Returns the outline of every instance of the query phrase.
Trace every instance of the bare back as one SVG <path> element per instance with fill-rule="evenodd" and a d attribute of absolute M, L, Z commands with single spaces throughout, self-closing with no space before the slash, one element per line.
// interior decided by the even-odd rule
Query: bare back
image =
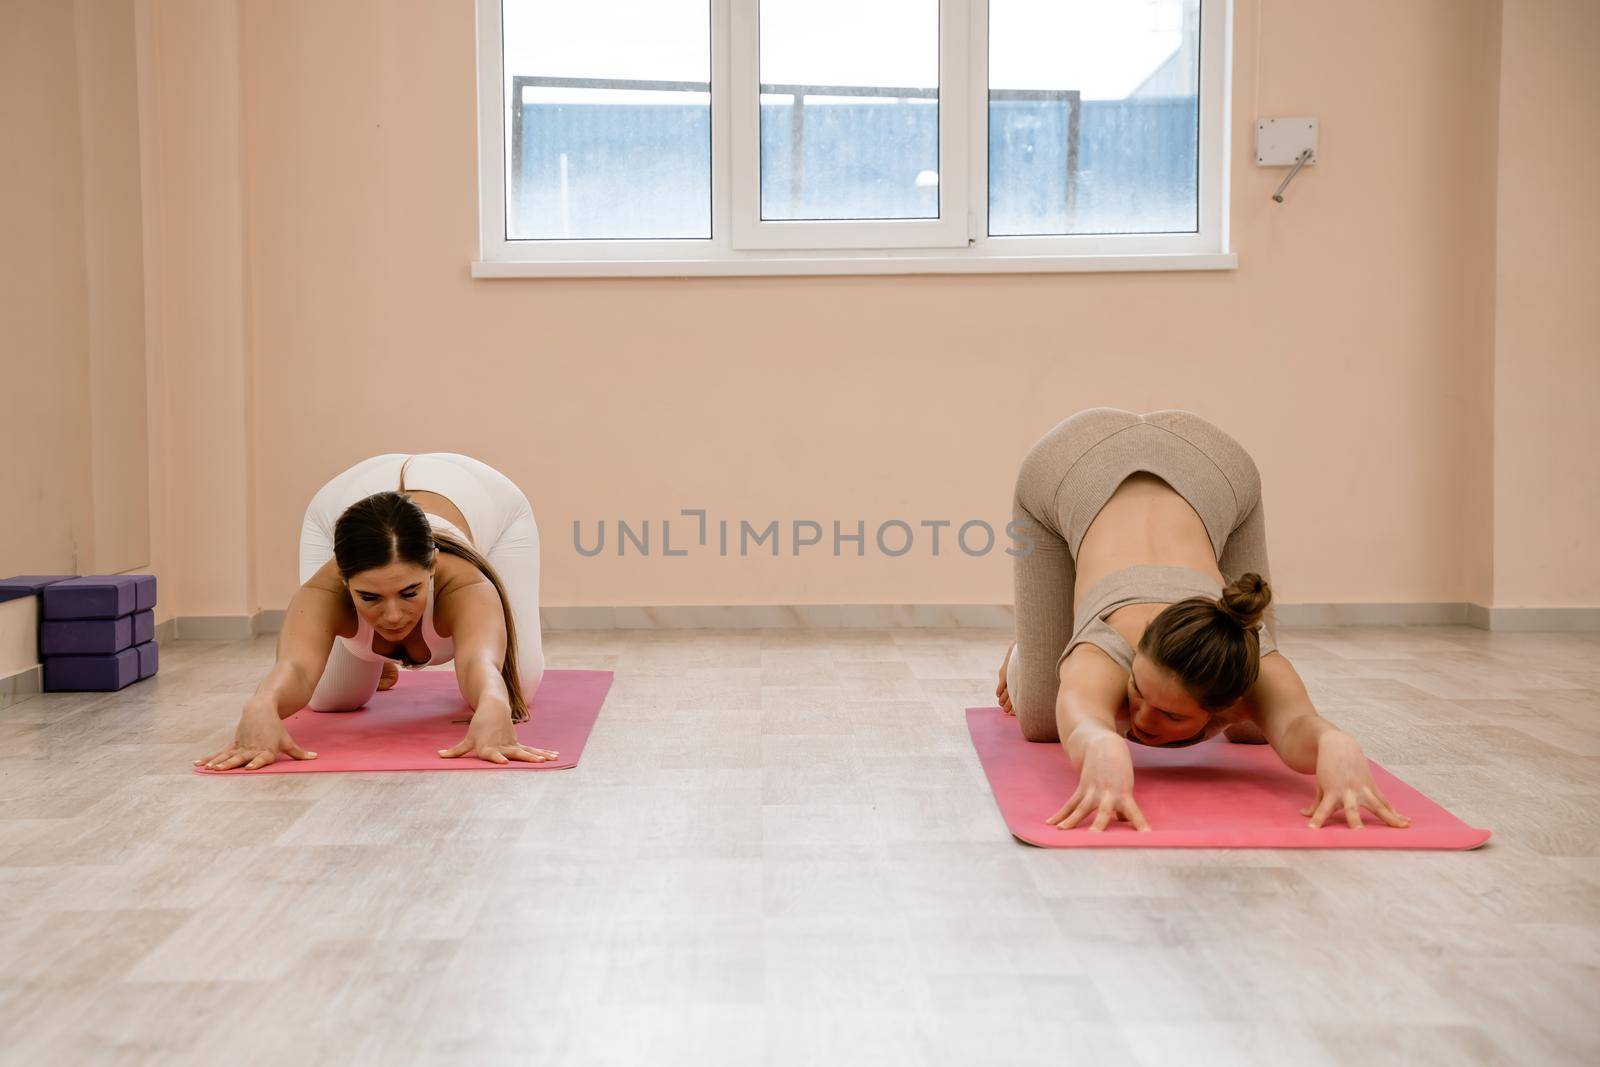
<path fill-rule="evenodd" d="M 1123 481 L 1092 521 L 1081 542 L 1076 562 L 1075 599 L 1080 601 L 1088 589 L 1111 572 L 1133 565 L 1183 566 L 1205 573 L 1222 581 L 1207 530 L 1192 506 L 1161 478 L 1146 472 L 1136 472 Z"/>
<path fill-rule="evenodd" d="M 1108 574 L 1126 567 L 1140 565 L 1182 566 L 1211 575 L 1224 585 L 1204 523 L 1189 503 L 1162 478 L 1147 472 L 1135 472 L 1122 482 L 1091 523 L 1082 540 L 1076 562 L 1074 601 L 1082 603 L 1087 591 Z M 1133 604 L 1113 612 L 1106 621 L 1134 646 L 1147 625 L 1167 604 Z M 1092 646 L 1082 645 L 1073 652 L 1092 650 Z"/>
<path fill-rule="evenodd" d="M 474 534 L 462 513 L 451 500 L 437 493 L 421 490 L 407 489 L 407 493 L 425 513 L 439 516 L 458 528 L 466 535 L 469 542 L 474 541 Z"/>

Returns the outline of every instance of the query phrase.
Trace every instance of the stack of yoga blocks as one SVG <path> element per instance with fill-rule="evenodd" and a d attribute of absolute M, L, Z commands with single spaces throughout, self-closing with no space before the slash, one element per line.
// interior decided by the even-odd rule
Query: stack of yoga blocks
<path fill-rule="evenodd" d="M 76 577 L 44 585 L 39 651 L 44 668 L 44 690 L 48 692 L 87 691 L 114 691 L 155 674 L 158 666 L 158 647 L 154 640 L 154 608 L 156 601 L 156 579 L 152 574 Z"/>

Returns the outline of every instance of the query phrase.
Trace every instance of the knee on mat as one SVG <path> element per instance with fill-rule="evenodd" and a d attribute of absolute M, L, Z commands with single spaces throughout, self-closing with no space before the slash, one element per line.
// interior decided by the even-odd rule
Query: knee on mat
<path fill-rule="evenodd" d="M 321 713 L 337 713 L 359 711 L 367 705 L 366 701 L 352 704 L 344 703 L 328 706 L 319 706 L 314 702 L 308 705 L 310 710 Z"/>
<path fill-rule="evenodd" d="M 1252 721 L 1248 721 L 1229 725 L 1224 731 L 1224 735 L 1227 741 L 1235 743 L 1260 745 L 1269 743 L 1267 738 L 1256 723 Z"/>
<path fill-rule="evenodd" d="M 524 663 L 519 665 L 519 680 L 524 699 L 531 701 L 540 685 L 545 671 L 544 664 L 540 662 L 531 667 Z"/>
<path fill-rule="evenodd" d="M 1053 718 L 1035 717 L 1028 717 L 1019 713 L 1018 717 L 1025 740 L 1032 742 L 1057 742 L 1059 738 L 1058 730 Z"/>

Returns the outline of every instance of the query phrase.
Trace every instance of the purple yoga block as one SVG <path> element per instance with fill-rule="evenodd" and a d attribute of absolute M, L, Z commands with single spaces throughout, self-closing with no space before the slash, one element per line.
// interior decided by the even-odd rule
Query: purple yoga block
<path fill-rule="evenodd" d="M 117 653 L 137 643 L 134 636 L 134 615 L 102 620 L 95 619 L 56 621 L 46 621 L 40 626 L 39 637 L 41 656 L 78 655 L 108 655 Z"/>
<path fill-rule="evenodd" d="M 130 614 L 135 610 L 137 582 L 136 576 L 88 576 L 55 583 L 45 587 L 43 595 L 43 617 L 47 620 L 98 619 L 113 619 Z"/>
<path fill-rule="evenodd" d="M 92 691 L 117 691 L 139 679 L 140 654 L 133 648 L 127 648 L 113 655 L 48 656 L 44 658 L 44 688 L 46 692 Z"/>
<path fill-rule="evenodd" d="M 155 575 L 142 574 L 140 575 L 131 575 L 135 580 L 135 601 L 134 610 L 141 612 L 153 609 L 157 601 L 157 587 Z"/>
<path fill-rule="evenodd" d="M 25 597 L 39 595 L 46 586 L 73 578 L 71 575 L 44 576 L 40 575 L 22 575 L 0 580 L 0 603 Z"/>
<path fill-rule="evenodd" d="M 159 656 L 157 643 L 149 641 L 135 646 L 133 650 L 138 655 L 138 678 L 142 680 L 157 674 Z"/>
<path fill-rule="evenodd" d="M 152 641 L 154 637 L 155 624 L 153 611 L 147 610 L 135 613 L 132 617 L 132 644 L 136 646 Z"/>

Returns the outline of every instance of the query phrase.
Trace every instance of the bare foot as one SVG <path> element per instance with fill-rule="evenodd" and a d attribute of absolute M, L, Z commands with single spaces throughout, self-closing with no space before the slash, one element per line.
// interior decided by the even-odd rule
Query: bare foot
<path fill-rule="evenodd" d="M 1007 674 L 1010 660 L 1015 647 L 1015 641 L 1008 649 L 998 673 L 998 682 L 995 693 L 1000 706 L 1007 715 L 1015 715 L 1007 685 Z"/>
<path fill-rule="evenodd" d="M 398 678 L 398 666 L 390 662 L 385 662 L 382 667 L 380 679 L 377 687 L 378 691 L 385 691 L 394 687 Z"/>
<path fill-rule="evenodd" d="M 1224 731 L 1224 735 L 1229 742 L 1247 744 L 1267 744 L 1268 740 L 1264 735 L 1258 725 L 1253 720 L 1229 725 Z"/>

